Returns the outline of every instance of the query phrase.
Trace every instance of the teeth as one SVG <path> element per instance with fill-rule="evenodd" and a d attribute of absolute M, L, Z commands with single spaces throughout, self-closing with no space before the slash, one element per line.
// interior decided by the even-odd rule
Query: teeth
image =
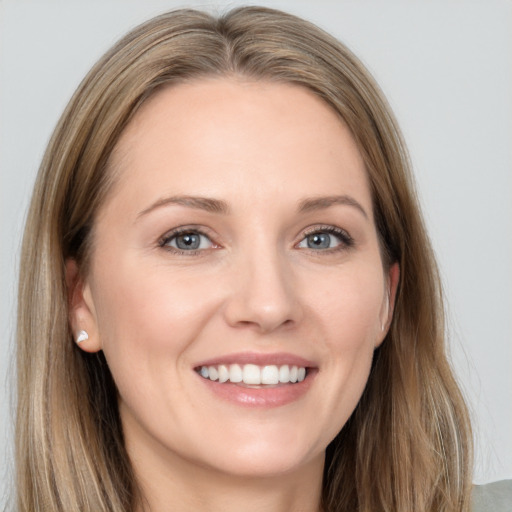
<path fill-rule="evenodd" d="M 276 365 L 272 365 L 270 366 L 266 366 L 262 369 L 261 374 L 261 383 L 270 385 L 279 383 L 279 371 Z"/>
<path fill-rule="evenodd" d="M 233 383 L 237 383 L 242 382 L 243 378 L 243 372 L 241 367 L 237 364 L 231 364 L 229 370 L 229 381 Z"/>
<path fill-rule="evenodd" d="M 218 371 L 216 367 L 214 366 L 209 366 L 211 367 L 208 367 L 209 378 L 213 381 L 218 380 Z"/>
<path fill-rule="evenodd" d="M 201 376 L 205 378 L 213 381 L 237 383 L 243 383 L 249 385 L 272 385 L 301 382 L 305 379 L 307 373 L 305 367 L 301 367 L 285 365 L 269 365 L 261 367 L 253 364 L 247 364 L 243 365 L 235 364 L 228 365 L 206 366 L 200 367 L 198 371 Z"/>
<path fill-rule="evenodd" d="M 228 368 L 224 365 L 219 365 L 218 370 L 218 375 L 220 384 L 221 383 L 226 382 L 228 379 L 229 381 L 229 372 Z"/>
<path fill-rule="evenodd" d="M 257 385 L 261 384 L 261 372 L 259 367 L 255 365 L 251 364 L 246 364 L 243 368 L 243 380 L 244 384 Z"/>
<path fill-rule="evenodd" d="M 284 365 L 280 367 L 279 372 L 279 381 L 283 383 L 285 383 L 289 382 L 289 376 L 290 372 L 289 367 L 288 365 Z"/>

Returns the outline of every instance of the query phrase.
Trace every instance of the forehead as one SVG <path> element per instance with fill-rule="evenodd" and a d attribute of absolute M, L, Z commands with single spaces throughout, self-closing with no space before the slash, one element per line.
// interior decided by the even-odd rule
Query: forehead
<path fill-rule="evenodd" d="M 114 190 L 132 195 L 133 201 L 153 199 L 154 194 L 196 194 L 230 200 L 230 196 L 255 198 L 259 195 L 296 196 L 353 193 L 371 210 L 371 201 L 364 164 L 350 131 L 331 107 L 308 89 L 292 84 L 244 81 L 232 78 L 197 81 L 170 86 L 158 92 L 141 107 L 122 135 L 111 157 L 110 165 L 118 182 Z"/>

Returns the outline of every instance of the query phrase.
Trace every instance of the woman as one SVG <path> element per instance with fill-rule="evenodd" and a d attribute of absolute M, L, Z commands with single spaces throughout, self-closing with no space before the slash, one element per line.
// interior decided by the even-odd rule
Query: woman
<path fill-rule="evenodd" d="M 241 8 L 218 19 L 196 11 L 177 11 L 156 18 L 132 31 L 96 64 L 71 100 L 51 140 L 37 180 L 24 238 L 19 299 L 17 461 L 19 510 L 187 510 L 192 509 L 460 511 L 469 509 L 471 483 L 471 433 L 466 408 L 445 356 L 442 297 L 434 260 L 415 197 L 404 145 L 390 110 L 370 75 L 344 46 L 311 24 L 284 13 L 261 8 Z"/>

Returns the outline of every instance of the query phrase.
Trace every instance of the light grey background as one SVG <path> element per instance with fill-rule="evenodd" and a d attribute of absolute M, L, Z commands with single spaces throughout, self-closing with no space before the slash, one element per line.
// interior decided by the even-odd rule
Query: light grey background
<path fill-rule="evenodd" d="M 315 22 L 349 45 L 376 76 L 398 117 L 410 149 L 427 222 L 440 263 L 448 301 L 450 346 L 455 366 L 473 412 L 476 447 L 475 481 L 479 483 L 504 478 L 512 478 L 512 59 L 512 2 L 503 0 L 375 1 L 281 0 L 258 3 L 294 12 Z M 35 173 L 54 125 L 76 86 L 96 59 L 124 32 L 153 15 L 178 6 L 215 7 L 221 11 L 242 2 L 184 2 L 148 0 L 54 1 L 0 0 L 0 244 L 1 248 L 0 271 L 0 374 L 7 385 L 0 392 L 0 460 L 11 461 L 11 419 L 9 389 L 13 376 L 12 363 L 17 263 L 22 226 Z M 8 472 L 9 463 L 0 465 Z"/>

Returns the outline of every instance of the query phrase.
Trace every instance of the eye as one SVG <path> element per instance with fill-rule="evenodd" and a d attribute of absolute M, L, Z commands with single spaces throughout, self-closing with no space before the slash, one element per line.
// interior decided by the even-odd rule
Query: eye
<path fill-rule="evenodd" d="M 324 228 L 317 228 L 313 231 L 306 234 L 306 235 L 299 243 L 297 247 L 315 250 L 329 250 L 331 249 L 351 247 L 353 244 L 353 240 L 348 233 L 343 230 L 333 227 L 328 227 Z"/>
<path fill-rule="evenodd" d="M 173 249 L 182 252 L 189 252 L 212 248 L 214 245 L 210 238 L 204 234 L 197 231 L 189 230 L 191 231 L 185 231 L 170 233 L 163 238 L 160 243 L 160 246 L 164 248 Z"/>

